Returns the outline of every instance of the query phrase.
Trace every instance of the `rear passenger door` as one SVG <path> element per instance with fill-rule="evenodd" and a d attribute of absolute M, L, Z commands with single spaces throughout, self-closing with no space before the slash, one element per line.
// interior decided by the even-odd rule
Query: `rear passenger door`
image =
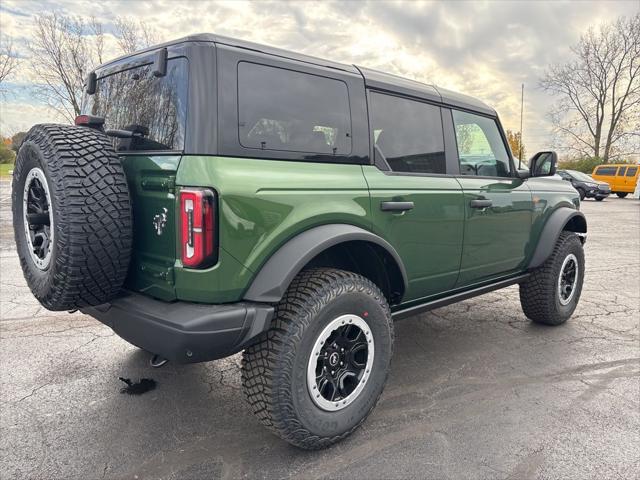
<path fill-rule="evenodd" d="M 409 284 L 403 300 L 407 302 L 446 291 L 453 288 L 457 279 L 462 248 L 464 209 L 462 192 L 459 183 L 447 171 L 456 158 L 446 156 L 440 106 L 408 98 L 374 91 L 368 91 L 369 118 L 375 165 L 362 166 L 370 190 L 373 230 L 392 244 L 401 256 L 407 271 Z"/>
<path fill-rule="evenodd" d="M 465 226 L 461 266 L 457 286 L 461 287 L 507 274 L 523 268 L 532 225 L 532 194 L 525 181 L 515 176 L 515 169 L 509 155 L 504 137 L 495 118 L 457 110 L 451 110 L 460 168 L 458 179 L 464 192 Z"/>

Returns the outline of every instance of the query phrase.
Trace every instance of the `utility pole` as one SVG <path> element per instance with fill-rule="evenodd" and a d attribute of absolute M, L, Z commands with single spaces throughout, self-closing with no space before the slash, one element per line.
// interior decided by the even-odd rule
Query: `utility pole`
<path fill-rule="evenodd" d="M 521 86 L 521 115 L 520 124 L 519 147 L 519 168 L 521 168 L 522 159 L 523 145 L 523 116 L 524 94 L 524 83 L 522 83 Z"/>

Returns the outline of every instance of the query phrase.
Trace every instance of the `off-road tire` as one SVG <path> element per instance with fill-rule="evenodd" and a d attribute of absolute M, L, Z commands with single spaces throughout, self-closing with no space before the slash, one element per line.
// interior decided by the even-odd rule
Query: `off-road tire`
<path fill-rule="evenodd" d="M 579 187 L 576 189 L 579 195 L 579 197 L 581 201 L 585 199 L 586 197 L 586 191 Z"/>
<path fill-rule="evenodd" d="M 585 273 L 585 262 L 582 242 L 574 232 L 562 231 L 550 256 L 543 265 L 533 271 L 526 281 L 520 284 L 520 300 L 523 311 L 528 318 L 536 323 L 554 326 L 562 324 L 571 317 L 579 301 Z M 571 254 L 576 255 L 578 266 L 578 273 L 573 296 L 567 305 L 561 305 L 558 290 L 558 286 L 560 271 L 564 260 Z"/>
<path fill-rule="evenodd" d="M 123 168 L 107 136 L 100 132 L 89 128 L 69 125 L 41 124 L 30 129 L 21 146 L 17 156 L 12 185 L 12 208 L 15 239 L 21 266 L 28 285 L 39 302 L 49 310 L 69 310 L 104 303 L 116 296 L 121 289 L 129 266 L 132 244 L 132 216 L 128 186 Z M 45 268 L 37 266 L 29 250 L 23 215 L 23 201 L 26 178 L 35 167 L 44 173 L 50 194 L 50 209 L 53 224 L 50 260 Z"/>
<path fill-rule="evenodd" d="M 628 192 L 617 192 L 616 195 L 620 198 L 625 198 L 628 194 Z"/>
<path fill-rule="evenodd" d="M 377 286 L 367 279 L 354 273 L 328 268 L 315 268 L 302 271 L 294 280 L 278 305 L 269 330 L 262 335 L 257 342 L 244 351 L 242 362 L 242 384 L 248 403 L 260 422 L 287 442 L 304 449 L 317 449 L 326 447 L 339 441 L 351 434 L 365 419 L 377 403 L 387 379 L 393 347 L 393 325 L 387 301 Z M 338 411 L 324 411 L 313 402 L 307 387 L 307 364 L 318 335 L 333 319 L 342 314 L 360 315 L 370 328 L 375 341 L 375 353 L 370 376 L 364 388 L 351 404 Z"/>

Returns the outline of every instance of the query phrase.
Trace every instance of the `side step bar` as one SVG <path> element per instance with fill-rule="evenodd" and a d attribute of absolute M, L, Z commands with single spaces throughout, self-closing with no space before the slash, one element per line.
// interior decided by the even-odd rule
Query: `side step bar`
<path fill-rule="evenodd" d="M 429 301 L 425 303 L 406 308 L 391 313 L 394 320 L 401 319 L 458 302 L 509 286 L 520 283 L 528 278 L 529 274 L 527 273 L 486 285 L 467 290 L 445 297 Z"/>

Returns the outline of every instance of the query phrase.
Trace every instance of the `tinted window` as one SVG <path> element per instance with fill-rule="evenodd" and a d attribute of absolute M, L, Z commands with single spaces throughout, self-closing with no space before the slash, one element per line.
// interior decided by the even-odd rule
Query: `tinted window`
<path fill-rule="evenodd" d="M 617 169 L 617 167 L 599 167 L 596 172 L 596 175 L 611 176 L 612 176 L 616 175 Z"/>
<path fill-rule="evenodd" d="M 348 155 L 351 151 L 351 123 L 347 85 L 342 81 L 299 72 L 244 62 L 238 63 L 238 88 L 239 140 L 241 145 L 248 148 L 271 150 L 305 152 L 328 155 Z"/>
<path fill-rule="evenodd" d="M 443 132 L 440 108 L 432 105 L 393 96 L 375 93 L 371 93 L 370 98 L 371 104 L 370 119 L 375 141 L 375 154 L 384 158 L 393 171 L 442 174 L 446 173 Z"/>
<path fill-rule="evenodd" d="M 105 117 L 105 129 L 127 130 L 135 132 L 135 138 L 115 139 L 117 150 L 182 150 L 184 145 L 187 97 L 187 60 L 182 58 L 168 60 L 166 77 L 155 77 L 152 72 L 154 65 L 150 64 L 119 72 L 99 79 L 96 92 L 88 97 L 84 113 Z"/>
<path fill-rule="evenodd" d="M 638 167 L 628 167 L 626 174 L 627 177 L 633 177 L 635 176 L 638 169 Z"/>
<path fill-rule="evenodd" d="M 461 174 L 466 175 L 489 176 L 506 177 L 510 176 L 510 166 L 509 157 L 503 141 L 495 121 L 489 118 L 464 112 L 452 110 L 458 149 Z"/>

